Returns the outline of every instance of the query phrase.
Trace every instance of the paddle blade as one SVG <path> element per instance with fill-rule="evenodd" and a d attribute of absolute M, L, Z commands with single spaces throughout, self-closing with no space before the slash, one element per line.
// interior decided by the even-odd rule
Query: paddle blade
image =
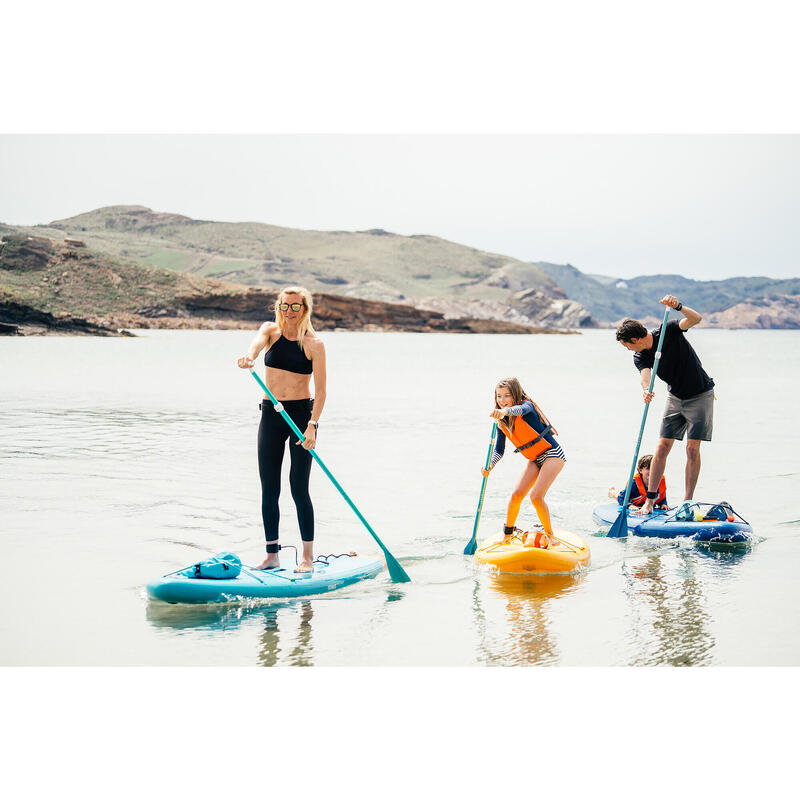
<path fill-rule="evenodd" d="M 626 507 L 622 507 L 618 516 L 607 533 L 607 537 L 612 538 L 620 538 L 627 537 L 628 535 L 627 512 Z"/>
<path fill-rule="evenodd" d="M 474 555 L 476 548 L 476 543 L 477 533 L 487 482 L 487 476 L 484 475 L 481 486 L 478 505 L 474 522 L 472 535 L 463 552 L 466 555 Z M 492 425 L 491 437 L 485 463 L 484 470 L 489 470 L 491 462 L 491 458 L 494 447 L 497 430 L 497 423 L 495 420 Z"/>
<path fill-rule="evenodd" d="M 392 582 L 397 583 L 411 582 L 411 579 L 393 555 L 386 550 L 384 552 L 385 559 Z"/>

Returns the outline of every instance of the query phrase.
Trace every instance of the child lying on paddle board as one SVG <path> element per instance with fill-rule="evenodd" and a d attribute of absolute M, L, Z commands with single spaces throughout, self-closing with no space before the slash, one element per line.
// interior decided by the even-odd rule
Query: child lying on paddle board
<path fill-rule="evenodd" d="M 488 470 L 481 469 L 485 478 L 504 455 L 506 439 L 510 440 L 516 452 L 520 452 L 527 461 L 523 472 L 510 498 L 503 534 L 507 537 L 513 534 L 522 501 L 528 493 L 544 532 L 546 538 L 539 537 L 535 546 L 547 546 L 547 537 L 553 535 L 549 510 L 545 500 L 545 495 L 564 466 L 565 460 L 564 452 L 554 437 L 557 432 L 539 408 L 525 392 L 517 378 L 510 378 L 499 381 L 494 390 L 494 408 L 490 415 L 498 422 L 498 432 Z M 534 545 L 535 537 L 529 537 L 525 544 Z"/>
<path fill-rule="evenodd" d="M 645 503 L 647 487 L 649 486 L 650 470 L 653 454 L 642 455 L 637 464 L 637 471 L 634 476 L 629 497 L 629 506 L 641 507 Z M 658 496 L 655 501 L 654 508 L 664 508 L 668 507 L 666 496 L 666 483 L 663 475 L 658 488 Z M 612 485 L 608 491 L 608 495 L 611 499 L 615 499 L 619 505 L 623 503 L 625 492 L 625 487 L 619 493 Z"/>

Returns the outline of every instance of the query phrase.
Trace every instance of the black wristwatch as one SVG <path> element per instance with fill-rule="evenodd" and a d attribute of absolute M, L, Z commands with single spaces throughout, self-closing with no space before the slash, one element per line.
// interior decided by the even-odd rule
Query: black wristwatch
<path fill-rule="evenodd" d="M 318 430 L 319 424 L 317 421 L 310 420 L 309 423 L 309 424 L 314 426 L 316 430 Z"/>
<path fill-rule="evenodd" d="M 679 301 L 677 306 L 675 308 L 676 311 L 681 311 L 683 307 L 683 306 L 682 302 Z"/>

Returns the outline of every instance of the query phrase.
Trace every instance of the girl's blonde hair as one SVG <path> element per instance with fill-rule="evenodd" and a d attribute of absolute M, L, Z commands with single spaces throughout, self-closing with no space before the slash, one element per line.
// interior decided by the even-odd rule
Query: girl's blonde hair
<path fill-rule="evenodd" d="M 497 401 L 497 390 L 503 388 L 508 389 L 511 394 L 514 405 L 520 405 L 526 400 L 533 402 L 531 398 L 526 394 L 517 378 L 512 377 L 499 381 L 496 385 L 494 391 L 494 399 L 495 409 L 499 409 L 500 407 Z"/>
<path fill-rule="evenodd" d="M 302 349 L 304 336 L 309 333 L 313 336 L 317 335 L 311 323 L 311 315 L 313 307 L 313 301 L 311 293 L 305 287 L 297 286 L 285 287 L 280 291 L 274 305 L 275 315 L 275 320 L 281 333 L 283 333 L 285 328 L 285 320 L 283 312 L 279 308 L 281 302 L 285 302 L 283 299 L 286 294 L 296 294 L 301 296 L 303 302 L 304 310 L 303 314 L 298 323 L 297 329 L 298 335 L 297 343 Z"/>

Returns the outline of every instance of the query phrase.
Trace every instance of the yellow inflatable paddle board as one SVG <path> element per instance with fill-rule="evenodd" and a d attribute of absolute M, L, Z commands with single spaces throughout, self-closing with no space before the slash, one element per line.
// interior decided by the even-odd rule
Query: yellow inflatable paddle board
<path fill-rule="evenodd" d="M 507 538 L 500 534 L 482 543 L 476 551 L 474 556 L 477 563 L 490 565 L 502 573 L 566 574 L 589 563 L 591 555 L 589 547 L 577 534 L 562 530 L 555 530 L 547 548 L 526 545 L 525 538 L 528 545 L 536 538 L 536 531 L 532 531 L 525 536 L 522 532 L 518 532 Z"/>

